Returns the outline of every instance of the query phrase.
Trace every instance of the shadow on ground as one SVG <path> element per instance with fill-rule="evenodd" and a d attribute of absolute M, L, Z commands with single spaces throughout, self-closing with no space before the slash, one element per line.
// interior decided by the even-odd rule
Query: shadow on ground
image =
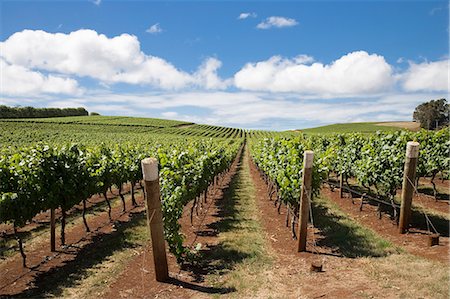
<path fill-rule="evenodd" d="M 131 214 L 132 218 L 128 221 L 116 221 L 115 226 L 116 230 L 110 233 L 102 233 L 94 236 L 89 244 L 80 249 L 75 246 L 69 246 L 67 250 L 75 255 L 74 259 L 66 262 L 60 266 L 53 268 L 48 271 L 35 270 L 35 279 L 33 283 L 33 287 L 9 298 L 40 298 L 48 296 L 52 296 L 61 297 L 65 288 L 71 287 L 76 285 L 78 280 L 89 275 L 89 270 L 93 268 L 98 264 L 107 259 L 117 250 L 132 248 L 139 246 L 127 240 L 126 230 L 137 226 L 144 225 L 146 218 L 145 212 Z"/>
<path fill-rule="evenodd" d="M 436 195 L 436 199 L 439 201 L 449 202 L 450 200 L 450 194 L 440 193 L 438 192 Z M 419 192 L 434 197 L 434 192 L 432 187 L 419 187 Z"/>
<path fill-rule="evenodd" d="M 203 282 L 206 275 L 213 274 L 222 275 L 249 256 L 247 253 L 230 248 L 223 242 L 219 242 L 217 245 L 209 246 L 199 252 L 199 257 L 195 259 L 194 263 L 187 264 L 183 265 L 183 269 L 191 272 L 195 282 Z M 215 222 L 211 223 L 207 225 L 208 235 L 217 236 L 221 233 L 235 229 L 243 219 L 238 217 L 238 208 L 237 210 L 238 198 L 236 192 L 239 187 L 243 155 L 241 155 L 237 166 L 236 173 L 228 186 L 223 189 L 223 198 L 216 201 L 217 212 L 214 216 L 219 219 Z M 235 288 L 226 288 L 226 293 L 235 292 Z M 200 230 L 199 234 L 204 234 Z"/>
<path fill-rule="evenodd" d="M 427 225 L 425 214 L 418 209 L 413 207 L 412 210 L 410 228 L 419 230 L 424 231 L 433 230 L 431 226 Z M 438 215 L 432 214 L 426 215 L 440 235 L 445 237 L 449 237 L 450 221 Z M 381 213 L 386 214 L 394 221 L 396 221 L 395 216 L 394 209 L 392 206 L 384 204 L 379 205 L 379 203 L 373 200 L 369 200 L 364 204 L 369 204 L 372 206 L 379 207 Z M 368 190 L 360 186 L 355 185 L 351 185 L 350 188 L 360 193 L 366 193 L 373 197 L 377 197 L 376 193 L 369 193 Z M 353 198 L 360 198 L 360 194 L 352 193 L 345 192 L 344 195 L 349 196 Z M 441 196 L 446 196 L 448 201 L 449 195 L 445 194 Z M 397 215 L 399 215 L 400 211 L 397 207 Z M 420 189 L 424 191 L 429 189 Z M 433 191 L 431 188 L 431 196 Z"/>
<path fill-rule="evenodd" d="M 314 217 L 314 224 L 321 232 L 322 237 L 316 242 L 318 246 L 333 248 L 335 253 L 342 256 L 351 258 L 362 257 L 380 257 L 388 255 L 389 251 L 383 250 L 389 245 L 380 240 L 374 242 L 374 238 L 363 228 L 360 227 L 344 216 L 333 212 L 327 207 L 321 203 L 313 202 L 312 210 Z"/>

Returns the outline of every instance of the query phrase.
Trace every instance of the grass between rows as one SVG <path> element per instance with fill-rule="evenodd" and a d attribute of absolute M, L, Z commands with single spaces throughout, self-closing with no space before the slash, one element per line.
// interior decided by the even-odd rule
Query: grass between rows
<path fill-rule="evenodd" d="M 380 236 L 371 229 L 361 225 L 352 219 L 346 214 L 333 202 L 321 196 L 313 199 L 313 213 L 315 226 L 319 228 L 324 237 L 317 242 L 317 245 L 335 248 L 336 251 L 346 257 L 379 257 L 386 256 L 393 253 L 397 253 L 401 251 L 390 242 Z"/>
<path fill-rule="evenodd" d="M 406 253 L 402 248 L 395 246 L 372 230 L 358 223 L 347 215 L 333 202 L 323 197 L 314 198 L 313 212 L 316 216 L 315 225 L 324 232 L 325 238 L 320 241 L 319 245 L 329 246 L 333 244 L 344 257 L 359 258 L 362 268 L 369 279 L 373 279 L 373 283 L 378 285 L 387 291 L 386 296 L 396 298 L 448 298 L 450 293 L 449 276 L 449 267 L 439 262 L 433 261 Z"/>
<path fill-rule="evenodd" d="M 271 268 L 274 260 L 273 256 L 269 250 L 269 245 L 264 234 L 259 217 L 259 213 L 256 201 L 255 188 L 251 177 L 247 152 L 245 152 L 238 167 L 238 171 L 219 206 L 220 212 L 224 217 L 218 224 L 219 236 L 219 247 L 223 248 L 215 253 L 212 258 L 227 266 L 225 271 L 219 269 L 207 277 L 207 282 L 216 287 L 223 287 L 236 290 L 228 295 L 237 298 L 248 297 L 255 293 L 262 288 L 265 282 L 264 273 Z"/>

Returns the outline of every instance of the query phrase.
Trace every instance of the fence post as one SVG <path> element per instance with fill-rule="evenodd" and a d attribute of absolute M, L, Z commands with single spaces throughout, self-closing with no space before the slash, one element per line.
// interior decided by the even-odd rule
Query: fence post
<path fill-rule="evenodd" d="M 146 197 L 146 205 L 148 225 L 151 237 L 154 263 L 156 280 L 161 282 L 163 281 L 167 281 L 169 277 L 163 227 L 163 222 L 161 205 L 158 166 L 158 161 L 154 158 L 146 158 L 141 161 Z"/>
<path fill-rule="evenodd" d="M 314 151 L 304 151 L 304 159 L 303 172 L 301 197 L 300 201 L 299 218 L 298 241 L 298 252 L 305 251 L 306 249 L 307 233 L 307 229 L 309 213 L 309 202 L 311 195 L 312 171 L 314 155 Z"/>
<path fill-rule="evenodd" d="M 339 187 L 340 191 L 339 192 L 340 198 L 343 198 L 343 187 L 344 183 L 343 185 L 344 176 L 342 172 L 340 174 L 339 183 Z"/>
<path fill-rule="evenodd" d="M 55 218 L 55 209 L 51 208 L 50 211 L 50 246 L 51 252 L 55 252 L 56 250 L 56 237 Z"/>
<path fill-rule="evenodd" d="M 400 233 L 403 234 L 407 231 L 408 226 L 410 222 L 411 214 L 412 197 L 413 195 L 416 170 L 419 152 L 419 143 L 415 142 L 408 142 L 406 150 L 406 157 L 405 161 L 403 183 L 402 187 L 401 204 L 400 210 L 399 229 Z"/>

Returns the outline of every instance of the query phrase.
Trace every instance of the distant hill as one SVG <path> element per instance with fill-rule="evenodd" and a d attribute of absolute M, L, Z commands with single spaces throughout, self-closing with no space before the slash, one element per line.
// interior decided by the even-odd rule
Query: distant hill
<path fill-rule="evenodd" d="M 357 123 L 342 123 L 323 126 L 312 128 L 297 130 L 305 133 L 316 134 L 346 133 L 358 132 L 363 133 L 373 133 L 377 131 L 390 131 L 407 130 L 416 131 L 420 129 L 419 124 L 414 122 L 361 122 Z"/>

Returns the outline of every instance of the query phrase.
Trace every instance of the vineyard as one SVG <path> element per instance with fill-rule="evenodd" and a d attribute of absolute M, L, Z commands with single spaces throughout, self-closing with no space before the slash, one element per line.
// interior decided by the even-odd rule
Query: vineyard
<path fill-rule="evenodd" d="M 150 156 L 158 161 L 159 186 L 164 235 L 169 254 L 169 272 L 185 273 L 202 286 L 178 282 L 173 285 L 184 286 L 192 292 L 205 287 L 204 277 L 226 274 L 225 269 L 247 256 L 260 259 L 262 250 L 251 247 L 269 242 L 276 252 L 285 254 L 282 265 L 298 263 L 299 257 L 316 265 L 316 256 L 330 256 L 330 264 L 351 263 L 344 258 L 369 257 L 384 257 L 403 252 L 448 265 L 447 257 L 449 242 L 448 183 L 450 164 L 450 135 L 448 130 L 414 132 L 397 129 L 387 129 L 372 133 L 312 134 L 297 132 L 279 132 L 248 130 L 159 119 L 105 116 L 82 116 L 0 120 L 0 220 L 1 270 L 7 271 L 0 280 L 0 295 L 38 296 L 58 295 L 38 279 L 58 276 L 58 259 L 65 265 L 64 254 L 71 252 L 75 261 L 84 247 L 76 247 L 89 241 L 91 246 L 103 247 L 100 232 L 108 228 L 112 237 L 126 215 L 131 223 L 141 223 L 133 214 L 145 214 L 144 199 L 150 196 L 144 186 L 141 161 Z M 412 216 L 405 235 L 399 234 L 397 226 L 400 220 L 407 144 L 411 140 L 419 143 L 419 151 L 414 181 L 408 182 L 413 188 Z M 146 242 L 137 242 L 124 252 L 138 251 L 136 259 L 125 260 L 131 270 L 122 274 L 125 279 L 104 286 L 103 296 L 114 294 L 114 288 L 134 288 L 132 274 L 145 267 L 139 264 L 145 259 Z M 244 204 L 262 212 L 256 216 L 244 208 L 242 218 L 237 212 L 239 205 L 226 196 L 230 191 L 247 197 L 245 186 L 235 187 L 236 180 L 244 180 L 246 185 L 258 186 L 247 193 L 257 197 L 256 202 Z M 238 228 L 259 240 L 234 235 L 217 243 L 216 236 Z M 134 295 L 140 297 L 158 290 L 167 291 L 167 287 L 152 282 L 149 293 L 144 288 Z M 305 237 L 307 255 L 298 255 L 296 241 Z M 438 245 L 430 247 L 425 245 L 428 236 L 438 237 Z M 314 156 L 310 171 L 306 171 L 306 153 Z M 197 294 L 178 291 L 166 297 L 193 296 Z M 224 295 L 234 290 L 226 288 L 210 290 Z M 233 250 L 224 245 L 238 241 L 243 242 Z M 253 228 L 254 217 L 267 217 Z M 438 296 L 445 295 L 445 287 L 437 288 Z M 430 288 L 424 287 L 419 291 L 428 296 Z M 302 220 L 308 233 L 298 229 Z M 219 245 L 224 246 L 220 251 L 214 251 Z M 101 227 L 99 218 L 106 221 Z M 242 267 L 256 267 L 253 263 Z M 44 274 L 35 274 L 36 268 Z M 322 272 L 323 257 L 319 267 Z M 147 215 L 150 223 L 153 215 Z M 236 219 L 244 223 L 240 227 Z"/>
<path fill-rule="evenodd" d="M 270 186 L 269 194 L 276 193 L 275 206 L 285 204 L 292 217 L 291 226 L 294 238 L 295 234 L 294 223 L 298 217 L 298 213 L 302 182 L 302 162 L 303 152 L 307 149 L 313 149 L 316 154 L 312 178 L 312 195 L 318 195 L 323 182 L 331 183 L 330 176 L 336 177 L 335 181 L 341 181 L 340 190 L 346 185 L 350 190 L 349 179 L 354 181 L 353 188 L 361 192 L 351 191 L 350 196 L 364 195 L 367 199 L 372 194 L 373 200 L 380 204 L 378 208 L 381 214 L 381 204 L 392 207 L 392 216 L 397 222 L 399 217 L 398 206 L 395 196 L 402 185 L 406 146 L 408 141 L 413 140 L 421 144 L 416 176 L 414 186 L 418 186 L 420 178 L 430 177 L 433 190 L 433 196 L 437 201 L 436 175 L 440 173 L 443 178 L 448 177 L 448 169 L 450 169 L 450 135 L 448 130 L 443 130 L 435 133 L 423 131 L 416 133 L 401 132 L 393 133 L 379 133 L 369 136 L 354 134 L 327 136 L 298 137 L 290 139 L 280 138 L 262 140 L 252 145 L 253 158 Z M 444 224 L 442 233 L 448 235 L 448 229 Z"/>

